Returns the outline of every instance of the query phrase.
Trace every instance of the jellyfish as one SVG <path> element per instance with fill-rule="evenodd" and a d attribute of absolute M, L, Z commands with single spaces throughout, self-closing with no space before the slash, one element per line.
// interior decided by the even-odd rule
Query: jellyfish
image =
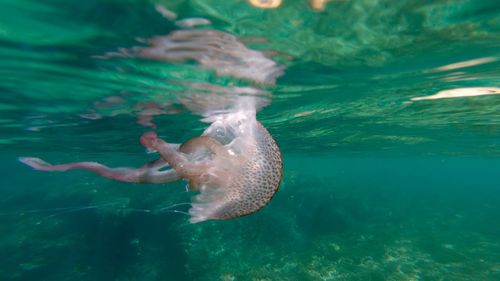
<path fill-rule="evenodd" d="M 243 216 L 256 212 L 268 204 L 278 189 L 282 178 L 282 159 L 278 146 L 268 131 L 255 117 L 255 113 L 237 112 L 216 117 L 215 121 L 204 131 L 202 135 L 189 140 L 180 145 L 167 143 L 154 132 L 147 132 L 139 139 L 142 145 L 159 153 L 159 158 L 138 168 L 112 168 L 96 162 L 80 162 L 52 165 L 39 158 L 25 157 L 20 157 L 19 161 L 37 170 L 44 171 L 64 171 L 77 169 L 92 171 L 104 177 L 124 182 L 145 183 L 168 183 L 183 179 L 188 181 L 188 188 L 198 194 L 193 196 L 189 212 L 191 224 L 208 220 L 224 220 Z"/>

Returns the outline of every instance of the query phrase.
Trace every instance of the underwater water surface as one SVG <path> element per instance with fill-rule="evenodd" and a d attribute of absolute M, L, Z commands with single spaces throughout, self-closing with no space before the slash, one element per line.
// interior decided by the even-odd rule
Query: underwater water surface
<path fill-rule="evenodd" d="M 322 9 L 313 9 L 307 0 L 286 0 L 274 9 L 261 9 L 241 0 L 109 0 L 67 1 L 0 0 L 0 276 L 0 280 L 259 280 L 500 280 L 500 3 L 495 0 L 362 0 L 328 1 Z M 242 98 L 254 98 L 257 118 L 275 138 L 283 157 L 283 181 L 268 206 L 250 216 L 190 224 L 186 204 L 195 193 L 186 191 L 186 183 L 146 184 L 116 182 L 85 171 L 54 173 L 36 171 L 18 161 L 21 156 L 39 157 L 53 163 L 96 161 L 113 167 L 126 166 L 137 167 L 157 157 L 139 144 L 141 134 L 153 130 L 169 142 L 180 143 L 200 135 L 207 126 L 208 112 L 227 111 Z"/>

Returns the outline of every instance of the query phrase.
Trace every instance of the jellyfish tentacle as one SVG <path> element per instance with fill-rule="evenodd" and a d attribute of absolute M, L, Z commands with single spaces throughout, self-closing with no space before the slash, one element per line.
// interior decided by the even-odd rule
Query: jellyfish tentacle
<path fill-rule="evenodd" d="M 164 168 L 169 166 L 168 162 L 161 158 L 154 160 L 147 163 L 140 168 L 136 170 L 140 175 L 140 182 L 147 183 L 166 183 L 175 181 L 180 179 L 179 175 L 172 169 L 162 171 L 160 170 Z"/>
<path fill-rule="evenodd" d="M 104 177 L 124 182 L 147 183 L 163 183 L 175 181 L 179 179 L 178 174 L 172 169 L 164 171 L 159 170 L 167 165 L 167 163 L 161 159 L 148 163 L 139 169 L 119 167 L 120 168 L 112 168 L 96 162 L 80 162 L 52 165 L 39 158 L 27 157 L 20 157 L 19 161 L 37 170 L 44 171 L 56 171 L 79 170 L 85 170 L 94 172 Z"/>
<path fill-rule="evenodd" d="M 189 160 L 186 155 L 163 140 L 159 138 L 155 132 L 148 132 L 142 135 L 140 141 L 145 147 L 156 150 L 164 160 L 168 162 L 175 171 L 182 177 L 184 177 L 189 174 L 196 169 Z"/>
<path fill-rule="evenodd" d="M 208 136 L 201 136 L 193 138 L 184 143 L 177 149 L 168 143 L 159 138 L 154 132 L 147 132 L 141 138 L 141 143 L 146 147 L 158 151 L 162 158 L 166 161 L 171 164 L 172 168 L 178 173 L 180 177 L 190 180 L 189 188 L 194 191 L 198 190 L 198 185 L 203 184 L 209 180 L 211 174 L 206 172 L 215 166 L 215 159 L 229 159 L 229 154 L 225 147 L 219 141 L 212 137 Z"/>

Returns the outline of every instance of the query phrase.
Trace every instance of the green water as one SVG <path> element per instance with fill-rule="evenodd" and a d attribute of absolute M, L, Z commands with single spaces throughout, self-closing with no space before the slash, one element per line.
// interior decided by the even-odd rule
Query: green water
<path fill-rule="evenodd" d="M 244 1 L 197 0 L 125 1 L 0 0 L 0 206 L 0 280 L 313 280 L 500 280 L 500 95 L 412 101 L 445 90 L 476 87 L 500 88 L 500 3 L 495 0 L 376 1 L 368 0 L 331 1 L 324 12 L 310 11 L 306 0 L 287 0 L 276 10 L 258 10 Z M 84 171 L 49 173 L 35 171 L 17 162 L 18 156 L 36 156 L 52 162 L 97 161 L 113 166 L 138 166 L 155 157 L 143 150 L 137 139 L 150 128 L 137 123 L 144 104 L 165 104 L 164 112 L 154 117 L 157 133 L 170 141 L 179 143 L 200 134 L 207 126 L 197 115 L 177 104 L 179 94 L 186 90 L 185 82 L 200 82 L 221 86 L 250 86 L 273 93 L 270 104 L 258 112 L 257 118 L 267 127 L 279 145 L 284 159 L 284 177 L 280 189 L 268 206 L 253 215 L 237 219 L 190 224 L 186 215 L 161 209 L 172 204 L 189 201 L 193 193 L 187 193 L 183 182 L 160 185 L 145 185 L 115 182 Z M 118 50 L 144 45 L 143 40 L 180 29 L 155 10 L 157 3 L 177 13 L 180 19 L 203 17 L 214 24 L 200 29 L 212 28 L 243 38 L 266 38 L 246 45 L 269 55 L 284 68 L 284 74 L 272 85 L 216 74 L 212 69 L 200 68 L 196 62 L 167 62 L 129 56 L 102 57 Z M 453 65 L 473 61 L 467 65 Z"/>

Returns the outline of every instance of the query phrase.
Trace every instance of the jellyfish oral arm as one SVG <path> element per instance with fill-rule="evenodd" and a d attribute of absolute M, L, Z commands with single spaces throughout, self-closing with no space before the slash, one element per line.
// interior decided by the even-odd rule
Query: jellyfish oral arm
<path fill-rule="evenodd" d="M 161 159 L 153 161 L 137 169 L 131 168 L 112 168 L 96 162 L 80 162 L 55 165 L 50 164 L 39 158 L 25 157 L 20 157 L 19 161 L 37 170 L 44 171 L 56 171 L 79 170 L 85 170 L 94 172 L 104 177 L 118 181 L 140 183 L 163 183 L 176 181 L 180 178 L 176 172 L 172 169 L 162 171 L 160 170 L 168 165 L 167 163 Z"/>
<path fill-rule="evenodd" d="M 172 167 L 181 177 L 186 174 L 195 169 L 189 162 L 185 155 L 177 149 L 172 145 L 166 142 L 159 138 L 156 133 L 152 132 L 147 132 L 141 136 L 140 141 L 144 147 L 157 151 L 160 154 L 161 158 L 169 163 Z"/>
<path fill-rule="evenodd" d="M 54 165 L 50 164 L 39 158 L 27 157 L 19 157 L 19 161 L 37 170 L 44 171 L 59 171 L 59 172 L 71 170 L 85 170 L 93 172 L 110 179 L 126 182 L 143 183 L 166 183 L 175 181 L 180 179 L 184 175 L 190 174 L 195 169 L 186 158 L 179 150 L 179 145 L 167 143 L 157 137 L 156 133 L 151 132 L 144 134 L 141 138 L 141 142 L 145 147 L 159 152 L 162 158 L 148 163 L 139 168 L 128 168 L 124 167 L 112 168 L 97 162 L 79 162 Z M 161 170 L 169 166 L 170 162 L 173 169 Z"/>

